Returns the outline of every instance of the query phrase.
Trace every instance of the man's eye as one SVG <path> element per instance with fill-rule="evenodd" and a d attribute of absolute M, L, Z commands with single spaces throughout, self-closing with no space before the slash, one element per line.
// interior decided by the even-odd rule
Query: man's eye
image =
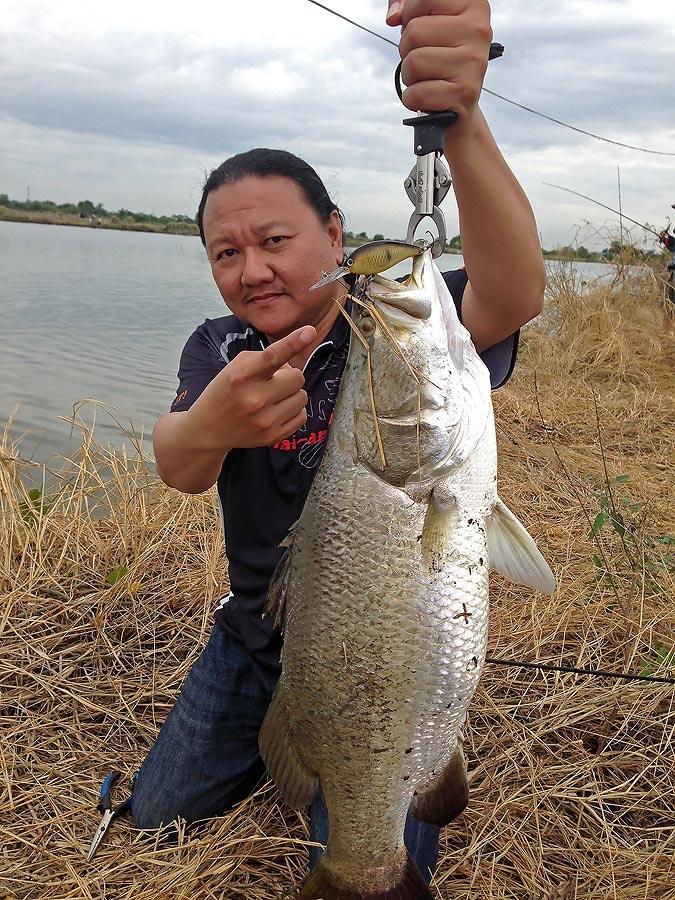
<path fill-rule="evenodd" d="M 270 236 L 267 241 L 273 243 L 271 244 L 277 245 L 281 243 L 287 239 L 285 235 L 278 235 L 274 236 Z"/>
<path fill-rule="evenodd" d="M 216 258 L 218 261 L 224 258 L 231 258 L 235 255 L 237 251 L 233 248 L 225 248 L 217 253 Z"/>

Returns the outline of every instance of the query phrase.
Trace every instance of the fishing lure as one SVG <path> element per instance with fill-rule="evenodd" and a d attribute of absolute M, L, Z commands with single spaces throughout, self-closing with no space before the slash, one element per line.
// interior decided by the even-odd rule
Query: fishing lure
<path fill-rule="evenodd" d="M 321 279 L 309 289 L 314 290 L 331 283 L 349 274 L 369 276 L 383 272 L 400 262 L 420 255 L 427 247 L 426 242 L 416 243 L 409 243 L 400 241 L 380 240 L 364 244 L 345 255 L 342 264 L 329 273 L 325 273 Z"/>

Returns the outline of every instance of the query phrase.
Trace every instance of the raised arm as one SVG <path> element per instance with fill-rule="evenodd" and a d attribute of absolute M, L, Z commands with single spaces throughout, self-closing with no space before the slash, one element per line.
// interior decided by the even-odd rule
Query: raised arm
<path fill-rule="evenodd" d="M 403 95 L 404 104 L 411 110 L 435 111 L 454 110 L 460 118 L 444 131 L 444 152 L 450 166 L 459 213 L 462 248 L 469 281 L 462 305 L 462 317 L 479 351 L 500 342 L 541 311 L 546 278 L 537 226 L 528 199 L 500 153 L 478 104 L 492 39 L 489 3 L 484 0 L 401 0 L 389 3 L 388 24 L 404 26 L 400 44 L 403 82 L 408 86 Z"/>

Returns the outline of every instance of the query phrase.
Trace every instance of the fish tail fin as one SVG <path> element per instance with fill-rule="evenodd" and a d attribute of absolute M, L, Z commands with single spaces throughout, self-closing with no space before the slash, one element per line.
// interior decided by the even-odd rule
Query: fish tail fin
<path fill-rule="evenodd" d="M 380 886 L 374 885 L 366 887 L 346 884 L 330 867 L 325 856 L 318 862 L 296 896 L 296 900 L 433 900 L 434 896 L 425 882 L 415 862 L 407 852 L 398 877 Z"/>

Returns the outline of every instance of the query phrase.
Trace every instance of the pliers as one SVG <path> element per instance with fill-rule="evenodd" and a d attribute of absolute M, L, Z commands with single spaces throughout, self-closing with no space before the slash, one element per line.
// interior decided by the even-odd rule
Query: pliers
<path fill-rule="evenodd" d="M 91 861 L 106 834 L 109 827 L 115 819 L 131 810 L 131 794 L 126 800 L 116 807 L 113 806 L 111 794 L 112 788 L 122 775 L 119 771 L 111 771 L 104 779 L 100 789 L 97 809 L 104 814 L 91 845 L 87 857 L 87 862 Z M 131 780 L 131 787 L 132 793 L 136 778 L 135 774 Z"/>

